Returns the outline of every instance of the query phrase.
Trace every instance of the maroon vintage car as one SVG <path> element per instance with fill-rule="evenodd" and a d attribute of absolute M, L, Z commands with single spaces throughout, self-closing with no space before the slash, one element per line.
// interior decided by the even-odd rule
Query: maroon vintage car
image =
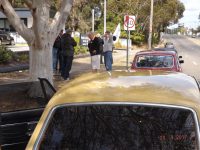
<path fill-rule="evenodd" d="M 171 71 L 182 72 L 181 66 L 180 64 L 185 62 L 182 60 L 180 60 L 176 52 L 172 51 L 159 51 L 150 50 L 146 51 L 141 51 L 137 53 L 136 54 L 132 64 L 131 69 L 136 70 L 160 70 Z"/>

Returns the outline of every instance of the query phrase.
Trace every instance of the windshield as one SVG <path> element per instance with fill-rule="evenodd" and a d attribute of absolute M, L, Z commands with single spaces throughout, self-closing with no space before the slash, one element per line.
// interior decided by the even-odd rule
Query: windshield
<path fill-rule="evenodd" d="M 172 68 L 174 64 L 173 61 L 174 63 L 173 58 L 173 56 L 169 55 L 164 56 L 160 55 L 141 55 L 137 57 L 136 63 L 136 67 L 141 68 L 151 67 L 158 68 Z"/>
<path fill-rule="evenodd" d="M 195 123 L 192 112 L 186 109 L 146 106 L 142 106 L 126 105 L 122 106 L 118 105 L 90 105 L 88 106 L 66 106 L 57 108 L 52 115 L 47 127 L 41 140 L 39 149 L 45 150 L 54 149 L 79 150 L 182 150 L 186 149 L 191 150 L 195 149 L 196 141 Z"/>

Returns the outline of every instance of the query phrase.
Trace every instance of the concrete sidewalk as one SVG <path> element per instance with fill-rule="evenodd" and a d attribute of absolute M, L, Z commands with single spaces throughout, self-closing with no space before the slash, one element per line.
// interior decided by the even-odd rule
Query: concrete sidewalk
<path fill-rule="evenodd" d="M 83 56 L 85 57 L 76 57 L 73 61 L 72 69 L 70 73 L 71 79 L 75 78 L 78 75 L 82 74 L 86 72 L 90 72 L 92 70 L 91 67 L 91 57 L 88 55 Z M 11 83 L 21 82 L 28 81 L 29 75 L 28 70 L 23 70 L 25 71 L 19 71 L 8 73 L 4 73 L 0 74 L 0 84 Z M 126 68 L 126 50 L 114 50 L 113 53 L 113 59 L 114 61 L 113 66 L 113 70 L 118 70 L 120 69 L 125 70 Z M 134 55 L 138 50 L 133 50 L 129 51 L 129 67 L 131 66 L 130 62 L 132 62 Z M 58 84 L 55 82 L 61 82 L 61 78 L 60 75 L 55 75 L 54 78 L 55 84 Z M 103 63 L 101 66 L 101 71 L 105 71 L 105 67 Z"/>
<path fill-rule="evenodd" d="M 70 73 L 70 79 L 72 80 L 78 76 L 84 73 L 92 71 L 91 64 L 91 58 L 92 57 L 88 56 L 87 57 L 75 59 L 73 61 L 72 69 Z M 125 50 L 114 50 L 113 53 L 113 70 L 126 70 L 126 59 L 127 51 Z M 56 75 L 55 77 L 54 75 L 54 85 L 56 89 L 58 89 L 65 85 L 68 81 L 62 81 L 60 75 Z M 129 63 L 132 62 L 134 57 L 135 53 L 139 51 L 139 49 L 137 50 L 130 50 L 129 53 L 129 59 L 128 64 L 130 69 L 131 64 Z M 103 65 L 102 63 L 100 71 L 106 71 L 104 63 Z"/>
<path fill-rule="evenodd" d="M 76 59 L 74 59 L 72 67 L 71 74 L 73 76 L 81 73 L 88 72 L 92 70 L 91 67 L 91 57 L 89 56 L 87 57 Z M 120 69 L 126 69 L 126 61 L 127 57 L 126 59 L 127 51 L 125 50 L 114 50 L 113 53 L 113 70 Z M 128 64 L 130 68 L 130 61 L 131 63 L 135 54 L 138 50 L 129 50 L 129 59 Z M 105 71 L 105 67 L 103 63 L 101 66 L 101 71 Z"/>

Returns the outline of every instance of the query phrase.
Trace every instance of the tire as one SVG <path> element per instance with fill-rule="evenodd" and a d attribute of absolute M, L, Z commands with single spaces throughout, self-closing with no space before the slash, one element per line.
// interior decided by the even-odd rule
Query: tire
<path fill-rule="evenodd" d="M 15 41 L 13 40 L 11 40 L 10 43 L 10 45 L 15 45 Z"/>

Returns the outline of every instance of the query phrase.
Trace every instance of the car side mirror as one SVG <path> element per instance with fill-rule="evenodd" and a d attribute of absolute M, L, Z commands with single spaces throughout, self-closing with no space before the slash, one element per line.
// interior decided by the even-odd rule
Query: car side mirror
<path fill-rule="evenodd" d="M 179 56 L 179 58 L 182 58 L 182 56 Z"/>
<path fill-rule="evenodd" d="M 184 60 L 179 60 L 179 63 L 184 63 Z"/>

